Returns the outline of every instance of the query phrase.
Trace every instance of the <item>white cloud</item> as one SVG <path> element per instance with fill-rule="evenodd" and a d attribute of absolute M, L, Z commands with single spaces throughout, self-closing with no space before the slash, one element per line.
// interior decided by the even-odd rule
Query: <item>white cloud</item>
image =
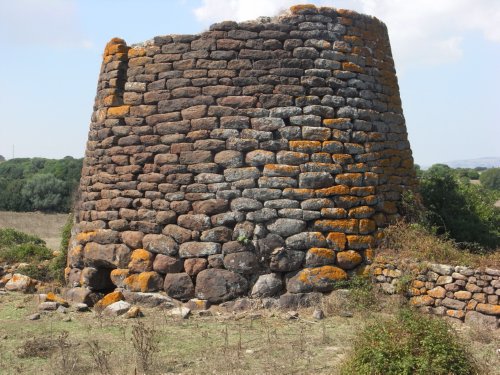
<path fill-rule="evenodd" d="M 80 28 L 77 4 L 76 0 L 0 0 L 0 41 L 9 44 L 36 45 L 55 47 L 92 48 L 92 43 L 84 38 L 83 33 Z"/>
<path fill-rule="evenodd" d="M 478 31 L 489 41 L 500 43 L 500 0 L 477 0 L 472 2 L 468 0 L 346 0 L 328 1 L 314 0 L 309 2 L 319 5 L 351 9 L 367 14 L 373 15 L 385 22 L 388 27 L 394 56 L 399 70 L 403 70 L 408 67 L 421 64 L 442 64 L 452 62 L 461 58 L 463 54 L 461 43 L 466 33 L 470 31 Z M 252 19 L 262 15 L 275 15 L 281 10 L 301 1 L 293 0 L 202 0 L 202 5 L 194 10 L 194 14 L 201 23 L 205 24 L 230 19 L 238 21 Z"/>

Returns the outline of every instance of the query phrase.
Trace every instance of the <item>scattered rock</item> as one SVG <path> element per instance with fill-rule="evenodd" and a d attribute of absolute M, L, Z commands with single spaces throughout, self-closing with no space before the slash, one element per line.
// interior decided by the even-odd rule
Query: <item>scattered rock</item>
<path fill-rule="evenodd" d="M 276 296 L 275 295 L 281 291 L 283 287 L 283 283 L 280 277 L 274 273 L 270 273 L 272 274 L 261 275 L 256 282 L 253 287 L 251 292 L 251 296 L 259 298 Z"/>
<path fill-rule="evenodd" d="M 139 306 L 133 306 L 125 313 L 124 318 L 127 319 L 143 317 L 144 316 Z"/>
<path fill-rule="evenodd" d="M 103 315 L 113 317 L 119 316 L 124 314 L 131 308 L 131 304 L 125 301 L 119 301 L 111 304 L 104 309 L 103 314 Z"/>
<path fill-rule="evenodd" d="M 76 303 L 74 307 L 76 312 L 85 312 L 90 311 L 89 306 L 87 304 L 83 303 Z"/>
<path fill-rule="evenodd" d="M 36 283 L 36 281 L 27 276 L 21 274 L 15 273 L 6 284 L 4 288 L 8 291 L 20 291 L 26 293 L 34 292 Z"/>
<path fill-rule="evenodd" d="M 59 305 L 57 302 L 41 302 L 43 303 L 39 304 L 38 309 L 41 311 L 56 311 Z"/>
<path fill-rule="evenodd" d="M 320 302 L 323 294 L 316 292 L 310 293 L 286 293 L 281 295 L 279 299 L 279 307 L 283 309 L 309 307 L 316 304 Z"/>
<path fill-rule="evenodd" d="M 182 307 L 176 307 L 170 310 L 169 309 L 168 315 L 172 316 L 173 317 L 178 317 L 183 319 L 187 319 L 189 316 L 191 312 L 192 311 L 188 308 L 184 306 L 180 306 Z"/>
<path fill-rule="evenodd" d="M 323 310 L 319 309 L 315 309 L 313 312 L 312 317 L 316 320 L 321 320 L 325 318 L 325 314 L 324 314 Z"/>
<path fill-rule="evenodd" d="M 40 313 L 35 313 L 30 315 L 26 318 L 29 320 L 39 320 L 41 317 Z"/>

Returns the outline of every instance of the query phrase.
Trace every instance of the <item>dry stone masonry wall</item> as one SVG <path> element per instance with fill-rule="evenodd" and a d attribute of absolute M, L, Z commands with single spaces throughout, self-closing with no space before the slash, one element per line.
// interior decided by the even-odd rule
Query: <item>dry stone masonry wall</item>
<path fill-rule="evenodd" d="M 308 6 L 294 6 L 284 15 L 242 23 L 224 22 L 212 25 L 208 31 L 198 35 L 167 35 L 130 48 L 122 39 L 112 39 L 105 49 L 82 174 L 77 220 L 68 255 L 67 277 L 69 284 L 97 291 L 117 287 L 144 292 L 164 290 L 170 296 L 184 301 L 194 296 L 216 303 L 247 294 L 261 296 L 331 290 L 336 281 L 347 278 L 349 272 L 370 259 L 379 228 L 398 215 L 397 202 L 402 191 L 415 185 L 413 165 L 386 26 L 376 19 L 349 11 Z"/>
<path fill-rule="evenodd" d="M 407 260 L 403 261 L 394 259 L 380 259 L 369 267 L 373 281 L 386 293 L 391 294 L 402 292 L 408 297 L 411 305 L 425 312 L 457 319 L 473 325 L 495 329 L 499 327 L 500 307 L 499 301 L 500 295 L 500 270 L 490 268 L 476 269 L 460 266 L 453 266 L 441 264 L 429 264 L 424 268 L 421 263 L 413 263 Z"/>

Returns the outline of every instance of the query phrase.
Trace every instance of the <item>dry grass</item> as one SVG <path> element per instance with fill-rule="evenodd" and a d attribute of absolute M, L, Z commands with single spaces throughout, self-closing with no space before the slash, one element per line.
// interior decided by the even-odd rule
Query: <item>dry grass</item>
<path fill-rule="evenodd" d="M 337 374 L 341 364 L 349 355 L 356 336 L 367 323 L 387 319 L 395 314 L 401 303 L 397 296 L 377 296 L 377 305 L 370 309 L 363 306 L 358 310 L 355 303 L 346 303 L 345 294 L 333 294 L 322 302 L 327 318 L 321 321 L 315 321 L 311 318 L 312 308 L 299 310 L 300 318 L 296 320 L 284 319 L 284 311 L 256 310 L 240 313 L 228 313 L 216 308 L 210 317 L 193 316 L 187 320 L 180 320 L 169 317 L 162 309 L 144 309 L 145 317 L 138 320 L 112 319 L 90 313 L 76 313 L 43 315 L 39 321 L 29 321 L 25 318 L 37 308 L 33 297 L 19 294 L 0 295 L 0 373 L 8 375 L 27 374 L 57 374 L 61 373 L 122 375 L 143 373 L 137 360 L 147 347 L 157 348 L 147 362 L 148 374 Z M 459 323 L 456 329 L 463 341 L 471 350 L 476 359 L 485 365 L 485 374 L 498 374 L 496 349 L 500 343 L 498 333 L 489 331 L 479 333 Z M 344 311 L 350 305 L 351 318 L 339 316 L 334 310 Z M 137 345 L 137 338 L 145 338 L 143 345 Z M 72 321 L 63 321 L 69 316 Z"/>
<path fill-rule="evenodd" d="M 385 254 L 395 256 L 402 258 L 408 258 L 417 260 L 473 267 L 485 267 L 500 268 L 500 249 L 486 254 L 475 254 L 458 248 L 452 240 L 441 238 L 431 234 L 421 227 L 417 225 L 413 225 L 402 222 L 399 222 L 385 229 L 385 237 L 384 242 L 380 249 L 379 254 Z"/>
<path fill-rule="evenodd" d="M 28 212 L 24 213 L 20 212 L 16 212 L 0 211 L 0 228 L 13 228 L 20 231 L 38 236 L 39 237 L 46 241 L 48 247 L 54 250 L 58 250 L 60 245 L 62 229 L 68 217 L 68 214 L 46 214 L 38 212 Z"/>

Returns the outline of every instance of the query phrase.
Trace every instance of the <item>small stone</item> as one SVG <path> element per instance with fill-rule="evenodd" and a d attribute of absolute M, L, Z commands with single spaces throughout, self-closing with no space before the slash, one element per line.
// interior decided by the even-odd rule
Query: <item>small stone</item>
<path fill-rule="evenodd" d="M 170 310 L 168 313 L 169 316 L 185 319 L 187 319 L 191 313 L 191 311 L 188 307 L 182 306 L 180 307 L 176 307 Z"/>
<path fill-rule="evenodd" d="M 142 317 L 144 316 L 139 306 L 132 306 L 126 313 L 124 316 L 125 319 L 129 319 Z"/>
<path fill-rule="evenodd" d="M 103 312 L 104 315 L 113 317 L 114 316 L 119 316 L 125 314 L 131 307 L 130 303 L 129 303 L 125 301 L 118 301 L 106 307 Z"/>
<path fill-rule="evenodd" d="M 312 315 L 313 319 L 317 320 L 321 320 L 325 318 L 325 314 L 324 314 L 323 310 L 319 309 L 315 309 Z"/>
<path fill-rule="evenodd" d="M 42 311 L 56 311 L 59 305 L 57 302 L 41 302 L 43 303 L 39 304 L 38 309 Z"/>
<path fill-rule="evenodd" d="M 251 296 L 259 298 L 271 297 L 277 295 L 281 291 L 283 287 L 283 283 L 280 277 L 274 273 L 270 273 L 272 274 L 261 275 L 256 282 L 253 287 L 251 292 Z"/>
<path fill-rule="evenodd" d="M 83 303 L 78 303 L 74 305 L 76 312 L 85 312 L 90 311 L 89 306 L 87 304 Z"/>
<path fill-rule="evenodd" d="M 29 315 L 27 319 L 30 320 L 39 320 L 41 316 L 40 313 L 35 313 L 30 315 Z"/>

